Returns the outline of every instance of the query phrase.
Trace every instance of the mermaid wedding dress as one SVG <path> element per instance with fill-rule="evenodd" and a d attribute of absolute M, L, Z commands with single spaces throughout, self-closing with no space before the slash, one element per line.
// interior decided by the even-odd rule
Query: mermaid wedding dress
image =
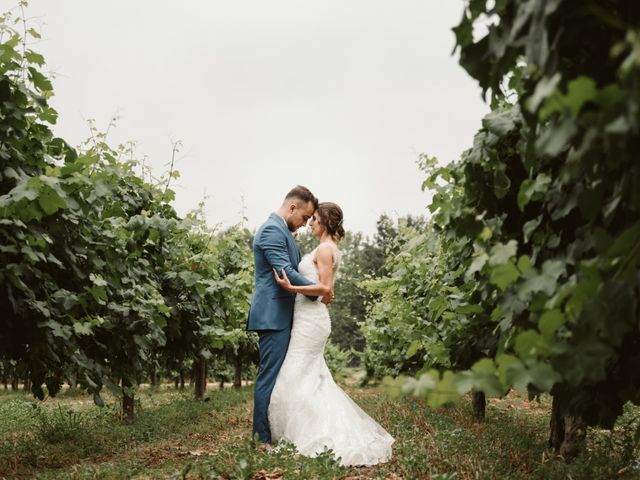
<path fill-rule="evenodd" d="M 293 325 L 288 349 L 271 396 L 268 415 L 273 443 L 283 440 L 293 443 L 300 454 L 312 457 L 330 448 L 343 465 L 372 465 L 385 462 L 391 458 L 393 438 L 374 420 L 369 416 L 335 383 L 324 359 L 324 348 L 331 331 L 331 323 L 327 308 L 320 300 L 312 301 L 299 293 L 295 300 Z M 318 272 L 314 262 L 315 250 L 302 258 L 298 269 L 301 275 L 318 284 Z M 339 267 L 339 251 L 335 249 L 334 272 Z"/>

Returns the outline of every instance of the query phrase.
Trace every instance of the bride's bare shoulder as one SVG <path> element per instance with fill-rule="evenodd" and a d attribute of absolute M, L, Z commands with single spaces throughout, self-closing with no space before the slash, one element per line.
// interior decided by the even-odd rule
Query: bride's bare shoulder
<path fill-rule="evenodd" d="M 339 255 L 339 251 L 337 247 L 338 246 L 331 242 L 322 242 L 317 247 L 313 257 L 314 262 L 317 263 L 319 257 L 326 261 L 330 264 L 335 264 L 336 261 Z"/>

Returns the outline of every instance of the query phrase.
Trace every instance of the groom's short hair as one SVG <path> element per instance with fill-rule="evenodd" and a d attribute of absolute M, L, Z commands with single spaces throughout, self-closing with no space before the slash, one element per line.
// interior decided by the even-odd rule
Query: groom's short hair
<path fill-rule="evenodd" d="M 300 185 L 298 185 L 292 189 L 288 193 L 285 198 L 285 203 L 295 199 L 301 200 L 305 203 L 311 202 L 314 207 L 314 211 L 317 210 L 319 203 L 318 199 L 315 197 L 309 189 Z"/>

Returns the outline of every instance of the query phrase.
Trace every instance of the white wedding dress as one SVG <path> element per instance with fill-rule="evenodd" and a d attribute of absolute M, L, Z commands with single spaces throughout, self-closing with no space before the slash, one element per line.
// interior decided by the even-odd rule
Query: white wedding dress
<path fill-rule="evenodd" d="M 324 348 L 331 331 L 331 323 L 327 308 L 320 300 L 312 301 L 300 293 L 295 298 L 294 318 L 289 347 L 272 393 L 268 412 L 268 416 L 273 443 L 283 440 L 293 443 L 300 454 L 312 457 L 330 448 L 343 465 L 372 465 L 388 461 L 391 457 L 394 438 L 369 416 L 335 383 L 324 359 Z M 299 272 L 309 280 L 318 283 L 318 273 L 314 260 L 315 250 L 303 257 L 299 265 Z M 339 251 L 335 249 L 334 272 L 339 267 Z"/>

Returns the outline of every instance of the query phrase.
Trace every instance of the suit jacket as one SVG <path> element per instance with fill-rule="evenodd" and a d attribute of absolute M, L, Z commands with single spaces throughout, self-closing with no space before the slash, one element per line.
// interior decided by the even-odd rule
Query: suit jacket
<path fill-rule="evenodd" d="M 272 330 L 283 330 L 292 326 L 293 312 L 295 294 L 280 288 L 275 281 L 272 267 L 279 272 L 284 269 L 291 283 L 295 285 L 312 285 L 313 283 L 297 272 L 298 265 L 301 259 L 300 251 L 284 220 L 277 213 L 272 213 L 264 224 L 257 230 L 253 244 L 253 249 L 255 272 L 255 280 L 254 291 L 246 329 L 251 331 Z"/>

